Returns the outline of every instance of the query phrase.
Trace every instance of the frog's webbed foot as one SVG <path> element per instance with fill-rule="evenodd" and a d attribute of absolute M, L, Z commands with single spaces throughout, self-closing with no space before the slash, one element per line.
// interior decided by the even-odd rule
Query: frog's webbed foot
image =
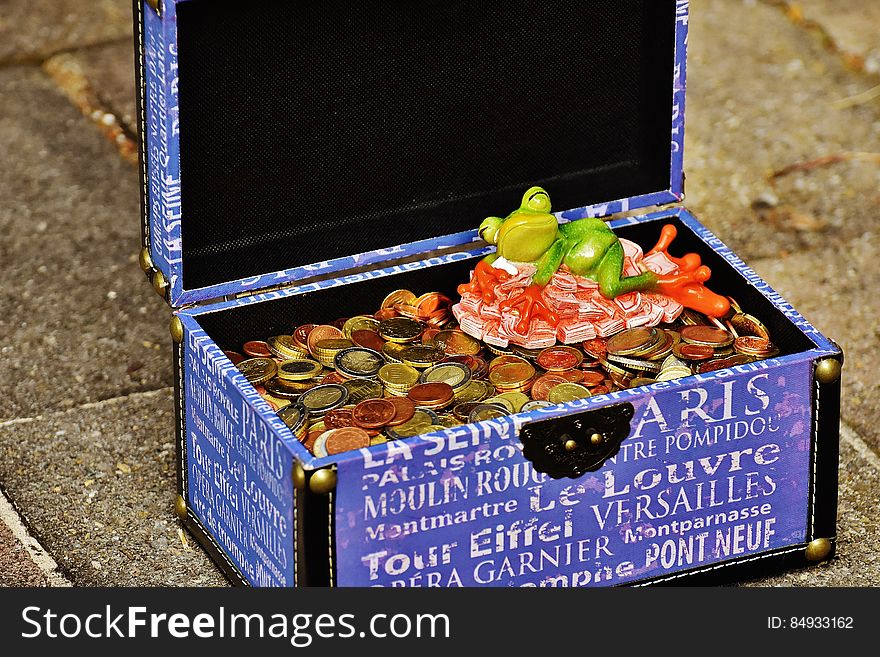
<path fill-rule="evenodd" d="M 681 272 L 691 272 L 697 270 L 701 265 L 701 259 L 699 255 L 695 253 L 689 253 L 680 258 L 674 257 L 668 253 L 668 249 L 677 235 L 677 229 L 671 223 L 663 226 L 660 237 L 657 243 L 646 255 L 650 255 L 656 253 L 662 253 L 671 261 L 676 264 Z"/>
<path fill-rule="evenodd" d="M 711 277 L 711 270 L 706 266 L 699 266 L 693 271 L 669 275 L 659 276 L 655 287 L 656 291 L 669 297 L 687 307 L 712 317 L 721 317 L 727 314 L 731 304 L 728 299 L 713 292 L 702 284 Z"/>
<path fill-rule="evenodd" d="M 475 267 L 473 276 L 470 283 L 459 285 L 457 289 L 459 294 L 463 295 L 469 293 L 480 295 L 482 299 L 485 303 L 492 303 L 496 300 L 495 287 L 500 283 L 510 278 L 510 274 L 502 269 L 497 269 L 493 267 L 485 260 L 480 260 Z"/>
<path fill-rule="evenodd" d="M 543 287 L 533 284 L 528 287 L 518 295 L 501 303 L 499 308 L 504 312 L 514 308 L 518 310 L 520 318 L 516 328 L 523 335 L 528 334 L 530 325 L 533 317 L 541 318 L 555 327 L 559 321 L 558 316 L 547 304 L 542 295 Z"/>

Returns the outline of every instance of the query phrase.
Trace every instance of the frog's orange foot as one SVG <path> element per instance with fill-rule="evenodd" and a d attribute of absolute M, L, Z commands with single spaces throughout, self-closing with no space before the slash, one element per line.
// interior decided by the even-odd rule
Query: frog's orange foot
<path fill-rule="evenodd" d="M 516 327 L 518 332 L 524 335 L 528 334 L 531 322 L 533 317 L 542 319 L 553 326 L 558 325 L 559 321 L 558 315 L 548 306 L 542 295 L 543 288 L 537 285 L 530 285 L 520 294 L 501 303 L 499 308 L 503 311 L 515 309 L 519 312 L 520 319 Z"/>
<path fill-rule="evenodd" d="M 713 292 L 702 284 L 711 277 L 711 270 L 705 266 L 699 266 L 695 271 L 658 277 L 656 291 L 665 295 L 680 303 L 684 306 L 712 317 L 722 317 L 728 313 L 731 304 L 728 299 Z"/>
<path fill-rule="evenodd" d="M 500 283 L 510 278 L 510 274 L 504 270 L 494 268 L 483 259 L 476 264 L 473 276 L 470 283 L 459 285 L 457 289 L 459 294 L 462 295 L 469 293 L 480 295 L 482 299 L 485 303 L 492 303 L 496 300 L 495 287 Z"/>
<path fill-rule="evenodd" d="M 697 270 L 701 265 L 701 259 L 699 255 L 695 253 L 689 253 L 680 258 L 673 256 L 668 253 L 668 249 L 671 245 L 677 235 L 677 229 L 671 223 L 663 226 L 660 237 L 657 243 L 646 255 L 650 255 L 654 253 L 662 253 L 671 261 L 677 265 L 680 271 L 685 273 Z"/>

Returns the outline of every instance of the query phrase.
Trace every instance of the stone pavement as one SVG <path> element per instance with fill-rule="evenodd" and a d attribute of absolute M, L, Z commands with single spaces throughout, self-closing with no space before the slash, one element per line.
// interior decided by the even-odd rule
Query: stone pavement
<path fill-rule="evenodd" d="M 171 369 L 166 307 L 149 288 L 138 269 L 138 174 L 130 163 L 135 134 L 128 1 L 6 0 L 0 10 L 0 138 L 6 156 L 0 159 L 0 261 L 3 265 L 0 359 L 4 404 L 0 411 L 0 484 L 30 529 L 74 585 L 222 585 L 226 583 L 198 546 L 178 528 L 171 507 L 174 492 Z M 878 216 L 880 212 L 880 104 L 876 61 L 880 46 L 880 14 L 876 1 L 692 0 L 686 152 L 688 207 L 825 333 L 846 348 L 838 555 L 829 563 L 748 583 L 763 586 L 877 585 L 880 581 L 880 524 L 877 512 L 880 479 L 879 382 L 880 360 L 874 291 L 880 287 Z M 25 564 L 15 571 L 9 566 L 28 551 L 0 525 L 0 572 L 14 573 L 1 584 L 34 584 L 46 580 Z"/>

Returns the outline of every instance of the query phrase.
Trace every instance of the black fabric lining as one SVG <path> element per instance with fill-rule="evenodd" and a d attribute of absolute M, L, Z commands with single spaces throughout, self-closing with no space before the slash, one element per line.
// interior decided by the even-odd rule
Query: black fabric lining
<path fill-rule="evenodd" d="M 342 317 L 374 312 L 384 297 L 394 289 L 407 288 L 418 294 L 437 290 L 457 300 L 456 286 L 469 280 L 469 273 L 477 261 L 472 259 L 435 267 L 405 272 L 388 277 L 374 278 L 342 286 L 202 315 L 197 319 L 211 338 L 223 349 L 240 350 L 243 342 L 281 333 L 291 333 L 296 326 L 307 323 L 326 323 Z M 729 295 L 736 299 L 747 313 L 752 314 L 765 324 L 783 355 L 807 351 L 815 346 L 785 315 L 778 310 L 756 289 L 750 285 L 718 254 L 708 250 L 703 242 L 676 218 L 672 218 L 624 227 L 616 230 L 618 235 L 640 244 L 646 251 L 656 243 L 662 226 L 668 222 L 678 227 L 678 235 L 671 250 L 673 255 L 680 256 L 687 252 L 698 252 L 713 272 L 709 287 L 716 292 Z"/>
<path fill-rule="evenodd" d="M 250 4 L 194 0 L 177 5 L 184 289 L 194 289 L 262 273 L 475 228 L 484 216 L 512 211 L 528 185 L 546 185 L 558 210 L 669 188 L 675 0 L 594 0 L 584 3 L 556 0 L 422 0 L 413 3 L 261 0 Z"/>

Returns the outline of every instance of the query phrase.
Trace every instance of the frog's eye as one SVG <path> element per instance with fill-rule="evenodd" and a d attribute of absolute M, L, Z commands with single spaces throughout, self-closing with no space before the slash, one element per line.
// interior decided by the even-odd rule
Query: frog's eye
<path fill-rule="evenodd" d="M 549 212 L 551 208 L 550 198 L 545 190 L 538 188 L 529 191 L 526 204 L 532 210 L 542 212 Z"/>

